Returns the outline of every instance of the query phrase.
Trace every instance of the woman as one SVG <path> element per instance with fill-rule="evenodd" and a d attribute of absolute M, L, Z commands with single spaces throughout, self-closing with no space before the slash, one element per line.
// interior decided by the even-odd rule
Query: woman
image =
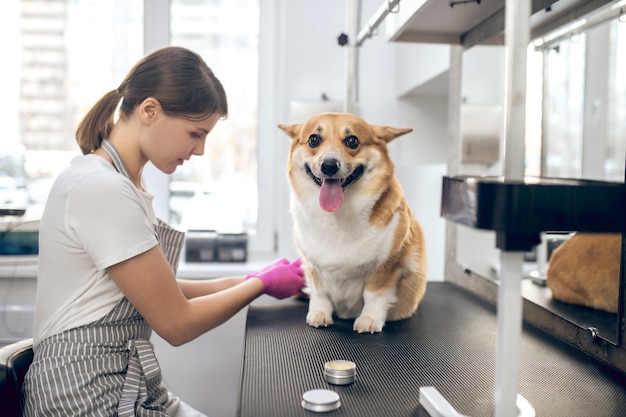
<path fill-rule="evenodd" d="M 181 47 L 167 47 L 149 54 L 134 66 L 119 87 L 103 96 L 88 113 L 78 126 L 76 138 L 82 152 L 58 178 L 51 190 L 41 222 L 38 287 L 34 332 L 34 359 L 23 384 L 24 415 L 154 416 L 183 415 L 191 408 L 170 395 L 162 382 L 160 369 L 149 340 L 153 329 L 171 345 L 181 345 L 223 323 L 262 293 L 283 299 L 297 293 L 304 284 L 300 261 L 278 260 L 253 275 L 202 281 L 176 280 L 175 273 L 184 236 L 156 218 L 152 205 L 152 196 L 143 188 L 141 174 L 148 160 L 168 175 L 193 155 L 202 155 L 206 138 L 218 121 L 227 116 L 227 101 L 222 85 L 202 59 L 195 53 Z M 120 116 L 113 120 L 117 108 Z"/>

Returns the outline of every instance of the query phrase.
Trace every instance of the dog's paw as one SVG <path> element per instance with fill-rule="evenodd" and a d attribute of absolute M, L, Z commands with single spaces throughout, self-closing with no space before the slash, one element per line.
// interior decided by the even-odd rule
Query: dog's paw
<path fill-rule="evenodd" d="M 326 312 L 322 311 L 310 311 L 307 315 L 306 320 L 307 324 L 313 327 L 319 328 L 320 327 L 326 327 L 333 324 L 332 316 Z"/>
<path fill-rule="evenodd" d="M 373 334 L 379 332 L 381 332 L 384 325 L 384 321 L 378 320 L 370 316 L 366 315 L 360 315 L 355 321 L 353 326 L 353 330 L 359 333 L 369 333 Z"/>

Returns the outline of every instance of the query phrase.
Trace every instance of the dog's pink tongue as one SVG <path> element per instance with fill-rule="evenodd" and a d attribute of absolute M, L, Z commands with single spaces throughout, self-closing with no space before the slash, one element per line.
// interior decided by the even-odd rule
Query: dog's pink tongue
<path fill-rule="evenodd" d="M 343 199 L 343 190 L 341 186 L 341 181 L 337 179 L 324 179 L 320 190 L 319 201 L 320 207 L 324 210 L 328 212 L 333 212 L 337 211 L 341 207 Z"/>

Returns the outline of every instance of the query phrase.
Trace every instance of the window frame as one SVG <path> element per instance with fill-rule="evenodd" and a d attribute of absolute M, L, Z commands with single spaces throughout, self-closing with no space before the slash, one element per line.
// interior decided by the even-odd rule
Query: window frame
<path fill-rule="evenodd" d="M 279 235 L 276 215 L 278 206 L 287 200 L 281 194 L 281 187 L 276 186 L 278 175 L 279 158 L 276 140 L 276 128 L 275 117 L 278 107 L 279 75 L 276 68 L 280 28 L 280 9 L 276 0 L 260 1 L 259 79 L 258 134 L 257 154 L 258 162 L 258 201 L 257 234 L 248 237 L 248 258 L 253 260 L 260 259 L 270 259 L 279 255 Z M 170 0 L 144 0 L 144 53 L 170 45 Z M 144 179 L 154 198 L 155 213 L 163 218 L 169 218 L 169 176 L 160 172 L 149 163 L 144 172 Z"/>

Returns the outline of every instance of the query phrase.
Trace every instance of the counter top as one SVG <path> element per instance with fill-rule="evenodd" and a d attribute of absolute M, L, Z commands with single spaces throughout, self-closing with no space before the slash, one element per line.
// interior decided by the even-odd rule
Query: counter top
<path fill-rule="evenodd" d="M 239 417 L 312 416 L 300 404 L 302 393 L 314 389 L 331 389 L 340 395 L 341 407 L 332 412 L 332 416 L 428 416 L 419 401 L 419 387 L 434 386 L 458 412 L 475 417 L 494 415 L 495 385 L 496 314 L 493 307 L 457 286 L 447 282 L 429 282 L 425 296 L 415 315 L 409 319 L 387 323 L 380 334 L 357 334 L 352 329 L 353 320 L 336 319 L 334 326 L 318 329 L 308 326 L 305 321 L 308 303 L 300 300 L 286 300 L 260 305 L 254 302 L 248 310 L 238 413 Z M 535 409 L 537 416 L 552 416 L 626 415 L 626 377 L 593 360 L 586 354 L 530 326 L 525 326 L 521 343 L 519 391 Z M 324 380 L 323 367 L 326 360 L 349 359 L 357 364 L 356 380 L 353 384 L 342 386 L 331 385 Z"/>
<path fill-rule="evenodd" d="M 240 276 L 252 273 L 261 269 L 273 260 L 269 259 L 260 259 L 258 260 L 253 260 L 243 263 L 191 263 L 181 262 L 178 269 L 177 277 L 184 279 L 207 279 L 230 276 Z M 9 279 L 16 278 L 33 279 L 37 277 L 37 273 L 38 265 L 36 256 L 25 256 L 21 257 L 0 257 L 0 279 Z"/>

